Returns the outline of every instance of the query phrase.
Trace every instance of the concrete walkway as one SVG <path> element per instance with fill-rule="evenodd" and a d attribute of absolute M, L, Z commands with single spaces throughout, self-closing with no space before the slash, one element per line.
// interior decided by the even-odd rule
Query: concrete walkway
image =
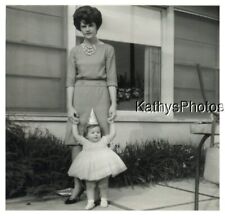
<path fill-rule="evenodd" d="M 161 183 L 154 185 L 141 186 L 117 188 L 110 188 L 109 193 L 110 205 L 106 208 L 102 208 L 98 206 L 93 209 L 94 211 L 98 210 L 169 210 L 194 210 L 194 181 L 192 178 L 187 180 L 177 181 L 173 181 L 165 183 Z M 39 199 L 31 197 L 27 197 L 12 199 L 8 199 L 6 202 L 6 210 L 83 210 L 86 204 L 86 198 L 84 194 L 81 201 L 75 204 L 67 205 L 64 204 L 65 197 L 54 195 L 56 196 L 46 197 L 42 199 Z M 219 186 L 204 180 L 200 182 L 199 205 L 199 210 L 219 210 Z"/>

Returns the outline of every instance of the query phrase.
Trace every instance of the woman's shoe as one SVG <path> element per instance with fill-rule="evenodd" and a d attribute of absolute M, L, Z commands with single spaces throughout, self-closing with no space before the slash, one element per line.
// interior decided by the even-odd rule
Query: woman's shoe
<path fill-rule="evenodd" d="M 64 203 L 67 204 L 72 204 L 77 202 L 80 201 L 80 197 L 77 197 L 73 199 L 67 198 L 69 199 L 66 199 Z"/>
<path fill-rule="evenodd" d="M 72 204 L 80 201 L 80 197 L 84 191 L 84 188 L 82 188 L 75 198 L 71 199 L 70 198 L 66 199 L 64 203 L 67 204 Z"/>

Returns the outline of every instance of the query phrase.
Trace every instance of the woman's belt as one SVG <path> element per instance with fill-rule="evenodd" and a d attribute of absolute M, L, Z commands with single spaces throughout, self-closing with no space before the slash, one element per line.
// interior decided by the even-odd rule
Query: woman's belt
<path fill-rule="evenodd" d="M 107 86 L 106 80 L 100 79 L 78 79 L 77 81 L 76 79 L 75 86 Z"/>

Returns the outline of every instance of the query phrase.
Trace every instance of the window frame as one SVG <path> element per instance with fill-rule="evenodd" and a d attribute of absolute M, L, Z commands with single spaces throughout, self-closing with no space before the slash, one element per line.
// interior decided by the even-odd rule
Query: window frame
<path fill-rule="evenodd" d="M 58 51 L 65 55 L 65 62 L 66 64 L 67 42 L 67 37 L 68 39 L 67 30 L 67 7 L 63 5 L 63 16 L 60 16 L 53 13 L 49 14 L 45 12 L 41 12 L 34 10 L 31 9 L 25 6 L 7 6 L 5 7 L 11 10 L 15 10 L 30 13 L 34 13 L 32 14 L 39 15 L 50 16 L 58 18 L 62 18 L 63 23 L 62 24 L 62 36 L 63 40 L 61 46 L 45 44 L 46 43 L 39 43 L 20 40 L 8 39 L 6 37 L 6 45 L 21 46 L 21 47 L 39 49 L 48 49 L 54 51 Z M 9 73 L 11 74 L 6 73 L 6 79 L 9 78 L 20 78 L 37 80 L 38 79 L 43 79 L 48 80 L 57 81 L 60 86 L 58 87 L 62 90 L 60 98 L 62 98 L 60 104 L 59 102 L 59 107 L 53 108 L 54 109 L 48 108 L 40 108 L 18 107 L 7 107 L 6 105 L 6 113 L 8 114 L 15 115 L 15 113 L 26 115 L 27 114 L 32 114 L 39 113 L 45 115 L 45 113 L 51 112 L 58 113 L 64 113 L 64 110 L 66 110 L 66 93 L 64 85 L 65 81 L 65 75 L 64 75 L 60 77 L 55 77 L 36 75 L 22 75 L 14 73 Z"/>

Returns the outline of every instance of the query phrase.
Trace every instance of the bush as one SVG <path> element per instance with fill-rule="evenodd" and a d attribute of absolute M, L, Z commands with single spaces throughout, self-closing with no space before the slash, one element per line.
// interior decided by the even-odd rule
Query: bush
<path fill-rule="evenodd" d="M 62 141 L 51 135 L 48 131 L 44 132 L 37 129 L 32 133 L 26 134 L 21 126 L 6 120 L 6 197 L 8 198 L 30 194 L 38 196 L 53 193 L 57 190 L 69 187 L 73 187 L 73 178 L 68 177 L 67 172 L 71 162 L 71 154 L 70 150 L 67 146 L 63 145 Z M 133 143 L 128 143 L 124 149 L 120 149 L 119 145 L 115 145 L 114 149 L 120 156 L 126 165 L 128 169 L 116 177 L 110 179 L 110 186 L 123 186 L 139 184 L 152 183 L 179 178 L 192 177 L 195 173 L 195 156 L 196 148 L 190 145 L 172 145 L 162 140 L 149 141 Z"/>
<path fill-rule="evenodd" d="M 30 194 L 39 196 L 48 193 L 53 193 L 54 191 L 71 185 L 72 179 L 68 177 L 67 170 L 71 163 L 71 153 L 69 148 L 61 143 L 63 142 L 50 134 L 47 130 L 43 132 L 37 129 L 32 133 L 26 134 L 21 126 L 6 120 L 6 197 L 8 198 Z"/>
<path fill-rule="evenodd" d="M 195 173 L 195 156 L 197 149 L 195 146 L 191 145 L 179 144 L 181 145 L 175 144 L 173 145 L 166 141 L 162 140 L 156 140 L 150 141 L 148 140 L 141 143 L 135 143 L 127 145 L 122 151 L 119 146 L 120 145 L 116 145 L 114 149 L 120 156 L 126 165 L 128 169 L 127 170 L 111 180 L 111 186 L 123 186 L 124 184 L 132 186 L 136 184 L 155 183 L 162 181 L 166 181 L 174 179 L 178 179 L 194 177 Z M 203 171 L 203 166 L 201 166 L 201 174 Z"/>

